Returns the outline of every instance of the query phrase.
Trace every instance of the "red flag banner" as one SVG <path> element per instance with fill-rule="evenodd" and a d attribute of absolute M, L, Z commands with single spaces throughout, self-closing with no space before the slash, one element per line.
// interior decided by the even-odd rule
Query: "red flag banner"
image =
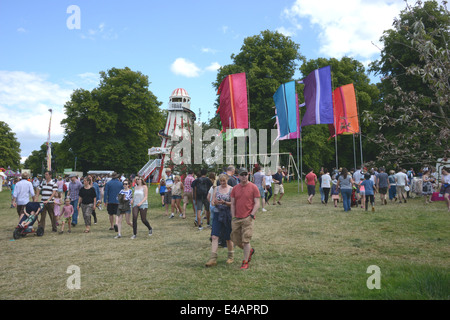
<path fill-rule="evenodd" d="M 224 133 L 226 132 L 226 128 L 237 129 L 248 129 L 248 107 L 247 96 L 246 73 L 240 73 L 238 74 L 232 74 L 227 76 L 222 82 L 219 87 L 217 94 L 220 94 L 220 104 L 217 111 L 220 115 Z"/>
<path fill-rule="evenodd" d="M 334 125 L 330 124 L 329 127 L 331 137 L 342 134 L 350 134 L 359 133 L 359 125 L 356 100 L 355 91 L 353 84 L 349 84 L 336 88 L 333 93 L 334 117 Z"/>

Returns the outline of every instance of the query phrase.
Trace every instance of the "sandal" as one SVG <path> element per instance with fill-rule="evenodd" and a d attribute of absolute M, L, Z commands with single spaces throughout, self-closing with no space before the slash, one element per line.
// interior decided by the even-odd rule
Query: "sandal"
<path fill-rule="evenodd" d="M 84 230 L 84 233 L 89 233 L 90 231 L 91 230 L 86 230 L 88 229 Z"/>

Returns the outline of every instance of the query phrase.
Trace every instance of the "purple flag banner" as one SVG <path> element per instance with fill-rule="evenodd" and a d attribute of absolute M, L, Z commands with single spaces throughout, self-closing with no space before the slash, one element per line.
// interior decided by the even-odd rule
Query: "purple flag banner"
<path fill-rule="evenodd" d="M 306 106 L 306 110 L 301 126 L 305 126 L 319 124 L 334 124 L 333 106 L 331 76 L 331 67 L 328 66 L 323 68 L 317 69 L 310 73 L 305 79 L 299 82 L 305 84 L 304 93 L 305 103 L 301 106 Z"/>

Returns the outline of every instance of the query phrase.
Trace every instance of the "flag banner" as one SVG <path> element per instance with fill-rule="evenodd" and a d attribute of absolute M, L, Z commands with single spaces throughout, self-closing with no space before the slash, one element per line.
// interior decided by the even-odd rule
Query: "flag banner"
<path fill-rule="evenodd" d="M 296 114 L 298 111 L 296 100 L 295 85 L 295 80 L 287 83 L 280 86 L 273 96 L 273 99 L 275 103 L 277 118 L 278 116 L 278 125 L 280 132 L 280 136 L 285 136 L 291 133 L 296 133 L 297 129 L 297 118 Z"/>
<path fill-rule="evenodd" d="M 333 113 L 332 88 L 331 83 L 331 67 L 328 66 L 323 68 L 317 69 L 310 73 L 303 81 L 305 85 L 304 90 L 304 94 L 306 111 L 302 121 L 301 126 L 305 126 L 317 124 L 334 124 Z"/>
<path fill-rule="evenodd" d="M 222 82 L 219 87 L 217 94 L 220 94 L 220 103 L 217 111 L 220 115 L 221 122 L 223 127 L 223 131 L 226 132 L 226 128 L 237 129 L 248 129 L 248 107 L 247 96 L 246 73 L 240 73 L 238 74 L 232 74 L 227 76 Z"/>
<path fill-rule="evenodd" d="M 274 141 L 273 144 L 275 144 L 277 140 L 284 140 L 301 138 L 301 134 L 300 117 L 298 100 L 298 96 L 297 94 L 295 95 L 296 99 L 296 116 L 297 128 L 295 132 L 288 133 L 287 135 L 281 136 L 280 130 L 279 119 L 278 119 L 276 107 L 274 107 L 275 111 L 275 115 L 274 117 L 276 121 L 275 125 L 277 128 L 278 133 L 277 137 Z"/>
<path fill-rule="evenodd" d="M 356 98 L 354 86 L 353 84 L 349 84 L 336 88 L 333 93 L 334 113 L 334 124 L 329 124 L 330 136 L 333 137 L 336 135 L 345 134 L 350 134 L 359 133 L 359 123 L 358 118 Z"/>

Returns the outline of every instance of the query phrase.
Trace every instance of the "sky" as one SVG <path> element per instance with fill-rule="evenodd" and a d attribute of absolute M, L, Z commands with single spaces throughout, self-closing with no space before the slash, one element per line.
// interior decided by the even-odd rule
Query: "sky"
<path fill-rule="evenodd" d="M 61 142 L 65 132 L 59 123 L 65 118 L 64 106 L 76 88 L 91 90 L 99 85 L 99 72 L 115 68 L 128 67 L 149 77 L 149 89 L 166 109 L 172 91 L 183 87 L 191 96 L 191 108 L 202 122 L 207 122 L 215 113 L 216 92 L 212 85 L 216 78 L 218 67 L 232 63 L 231 55 L 239 53 L 245 38 L 256 35 L 265 30 L 279 31 L 300 45 L 300 53 L 308 59 L 352 57 L 366 65 L 379 58 L 379 40 L 384 30 L 391 28 L 393 21 L 405 7 L 404 0 L 248 0 L 242 1 L 188 0 L 106 0 L 0 0 L 0 120 L 7 123 L 21 144 L 22 161 L 47 141 L 50 118 L 52 108 L 51 141 Z M 302 79 L 299 71 L 295 76 Z M 147 150 L 150 146 L 141 146 Z"/>

